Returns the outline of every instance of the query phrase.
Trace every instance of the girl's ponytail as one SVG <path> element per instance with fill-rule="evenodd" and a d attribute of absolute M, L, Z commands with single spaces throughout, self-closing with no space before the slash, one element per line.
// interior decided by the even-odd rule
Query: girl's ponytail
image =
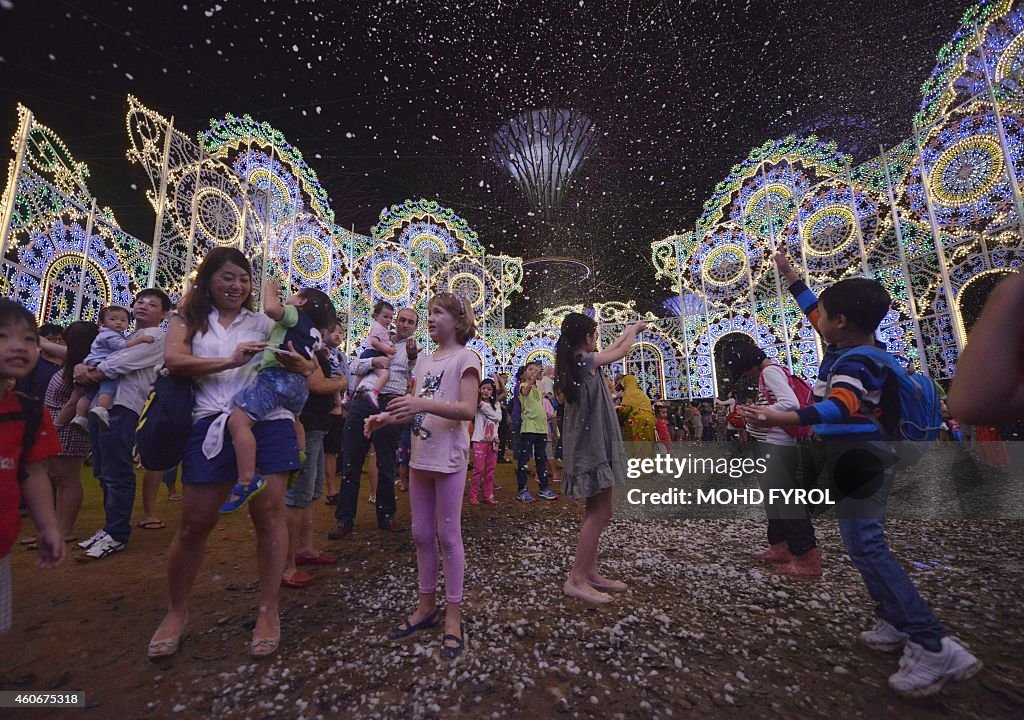
<path fill-rule="evenodd" d="M 579 397 L 579 388 L 582 381 L 582 373 L 576 352 L 585 344 L 587 336 L 595 332 L 598 326 L 593 319 L 580 313 L 569 313 L 564 319 L 561 326 L 561 333 L 556 345 L 556 387 L 567 403 L 576 402 Z"/>

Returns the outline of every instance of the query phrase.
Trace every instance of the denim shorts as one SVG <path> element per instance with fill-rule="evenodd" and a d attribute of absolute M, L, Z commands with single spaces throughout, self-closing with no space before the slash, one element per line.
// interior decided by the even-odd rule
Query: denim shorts
<path fill-rule="evenodd" d="M 90 400 L 94 400 L 97 395 L 106 395 L 112 398 L 116 395 L 119 384 L 119 378 L 110 379 L 106 378 L 97 384 L 85 386 L 84 391 L 85 396 Z"/>
<path fill-rule="evenodd" d="M 308 384 L 306 378 L 297 373 L 290 372 L 280 367 L 270 367 L 259 371 L 255 379 L 233 397 L 234 404 L 240 408 L 253 420 L 257 422 L 262 420 L 272 411 L 278 408 L 284 408 L 290 411 L 296 416 L 300 415 L 308 398 Z"/>
<path fill-rule="evenodd" d="M 225 426 L 223 446 L 220 453 L 210 460 L 205 457 L 202 446 L 208 429 L 217 416 L 210 416 L 197 421 L 193 426 L 187 442 L 182 464 L 182 484 L 198 484 L 235 483 L 238 477 L 236 457 L 230 432 Z M 293 421 L 281 419 L 256 422 L 252 429 L 257 443 L 256 462 L 258 472 L 265 475 L 289 472 L 300 467 L 298 447 Z"/>

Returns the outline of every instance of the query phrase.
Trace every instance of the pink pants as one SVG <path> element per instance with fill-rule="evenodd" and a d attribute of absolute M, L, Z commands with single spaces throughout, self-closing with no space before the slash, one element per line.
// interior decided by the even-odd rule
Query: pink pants
<path fill-rule="evenodd" d="M 484 499 L 492 498 L 494 493 L 494 483 L 497 455 L 493 442 L 473 442 L 474 468 L 470 488 L 470 498 L 478 498 L 482 480 Z"/>
<path fill-rule="evenodd" d="M 410 468 L 409 491 L 412 519 L 412 533 L 416 548 L 420 594 L 436 593 L 439 564 L 438 539 L 443 553 L 443 563 L 447 601 L 451 603 L 462 602 L 465 565 L 465 556 L 461 528 L 461 513 L 465 483 L 465 468 L 450 475 Z"/>

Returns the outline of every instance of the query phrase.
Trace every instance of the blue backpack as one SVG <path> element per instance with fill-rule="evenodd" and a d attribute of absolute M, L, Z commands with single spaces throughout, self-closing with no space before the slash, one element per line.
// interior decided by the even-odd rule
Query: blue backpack
<path fill-rule="evenodd" d="M 898 466 L 905 469 L 917 463 L 925 454 L 938 436 L 942 425 L 941 398 L 938 386 L 929 378 L 919 373 L 909 374 L 899 359 L 879 347 L 863 346 L 844 354 L 844 358 L 854 357 L 871 362 L 889 370 L 889 379 L 882 394 L 891 393 L 894 385 L 898 402 L 898 419 L 886 423 L 890 430 L 872 416 L 873 421 L 890 440 L 900 443 Z"/>

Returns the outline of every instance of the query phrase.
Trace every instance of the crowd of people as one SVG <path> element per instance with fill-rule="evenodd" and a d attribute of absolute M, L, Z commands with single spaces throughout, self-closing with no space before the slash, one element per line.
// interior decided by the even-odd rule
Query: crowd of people
<path fill-rule="evenodd" d="M 154 505 L 161 483 L 183 506 L 167 560 L 168 611 L 149 640 L 148 657 L 159 660 L 177 653 L 188 622 L 190 597 L 212 531 L 222 517 L 246 509 L 255 531 L 260 597 L 249 651 L 257 659 L 273 654 L 280 647 L 279 589 L 305 588 L 314 580 L 303 568 L 337 561 L 316 542 L 314 509 L 322 496 L 335 510 L 331 541 L 352 534 L 364 465 L 370 460 L 371 500 L 381 532 L 406 533 L 396 514 L 396 491 L 408 491 L 418 573 L 417 606 L 387 634 L 394 641 L 443 625 L 439 654 L 450 661 L 466 648 L 462 612 L 465 565 L 461 517 L 467 486 L 469 504 L 496 505 L 495 466 L 515 462 L 516 501 L 571 499 L 584 502 L 578 543 L 562 589 L 566 596 L 595 606 L 612 602 L 628 585 L 600 573 L 599 542 L 611 519 L 614 488 L 626 483 L 626 442 L 645 442 L 665 453 L 681 442 L 739 441 L 771 459 L 758 481 L 762 488 L 791 488 L 853 476 L 869 499 L 838 520 L 843 544 L 876 606 L 877 624 L 859 638 L 872 649 L 903 654 L 889 685 L 900 694 L 921 697 L 977 673 L 982 662 L 941 625 L 885 543 L 885 501 L 898 468 L 892 449 L 916 411 L 895 388 L 904 384 L 942 403 L 943 419 L 924 429 L 962 440 L 966 422 L 983 427 L 1024 417 L 1024 352 L 1005 338 L 1021 338 L 1024 279 L 1017 274 L 997 289 L 971 336 L 946 405 L 940 388 L 912 374 L 880 348 L 874 332 L 892 303 L 881 283 L 865 278 L 844 279 L 815 296 L 779 253 L 775 258 L 780 274 L 826 345 L 818 377 L 812 388 L 751 344 L 729 344 L 719 356 L 734 389 L 719 399 L 683 403 L 651 402 L 633 375 L 613 373 L 646 325 L 638 322 L 599 350 L 595 320 L 577 312 L 564 317 L 552 367 L 530 362 L 514 374 L 484 378 L 478 356 L 465 346 L 477 333 L 472 306 L 458 295 L 443 292 L 429 299 L 426 319 L 413 309 L 377 303 L 371 334 L 354 358 L 339 350 L 344 329 L 327 295 L 309 288 L 284 298 L 275 280 L 263 287 L 263 311 L 255 310 L 252 267 L 241 251 L 221 247 L 208 252 L 176 309 L 158 288 L 140 291 L 130 308 L 105 307 L 98 321 L 37 328 L 32 313 L 11 300 L 0 300 L 0 421 L 10 424 L 0 438 L 0 633 L 12 627 L 10 550 L 19 537 L 19 498 L 33 517 L 40 568 L 55 567 L 75 542 L 87 559 L 100 560 L 125 550 L 134 529 L 163 529 Z M 176 378 L 188 420 L 181 455 L 171 466 L 143 470 L 143 518 L 132 525 L 137 483 L 135 453 L 138 429 L 158 377 Z M 767 547 L 753 556 L 792 577 L 819 578 L 823 555 L 806 505 L 767 506 Z M 87 457 L 103 491 L 104 526 L 80 542 L 75 529 L 82 498 L 82 466 Z M 414 337 L 424 322 L 433 348 L 427 353 Z M 439 570 L 446 580 L 443 618 L 436 598 Z M 813 432 L 825 454 L 804 453 Z M 863 451 L 851 466 L 850 445 Z"/>

